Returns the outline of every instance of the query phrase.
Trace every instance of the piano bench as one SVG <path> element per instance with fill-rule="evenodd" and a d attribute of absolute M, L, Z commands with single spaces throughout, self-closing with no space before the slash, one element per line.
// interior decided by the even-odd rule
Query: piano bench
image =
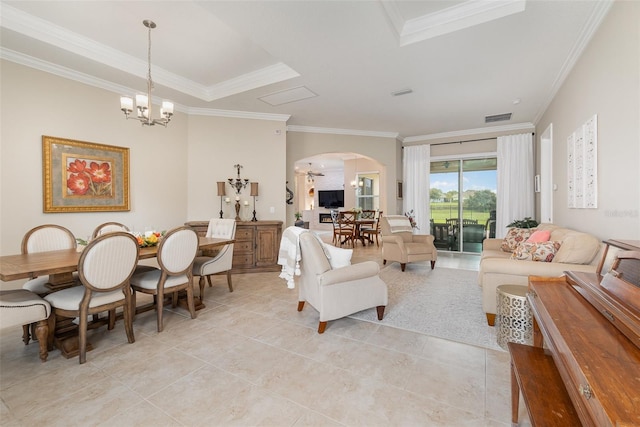
<path fill-rule="evenodd" d="M 511 387 L 512 425 L 518 425 L 519 394 L 522 393 L 532 426 L 580 426 L 581 422 L 571 400 L 551 355 L 542 348 L 508 342 L 508 347 L 511 357 Z"/>

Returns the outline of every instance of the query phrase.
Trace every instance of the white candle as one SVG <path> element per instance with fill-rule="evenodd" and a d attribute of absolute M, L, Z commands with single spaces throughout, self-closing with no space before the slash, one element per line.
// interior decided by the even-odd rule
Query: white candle
<path fill-rule="evenodd" d="M 226 203 L 229 203 L 230 202 L 230 198 L 228 197 L 226 197 L 225 200 Z"/>
<path fill-rule="evenodd" d="M 245 207 L 246 206 L 250 205 L 249 204 L 249 203 L 246 199 L 244 202 Z"/>
<path fill-rule="evenodd" d="M 239 201 L 240 199 L 239 195 L 238 197 L 237 195 L 235 198 L 236 201 Z"/>

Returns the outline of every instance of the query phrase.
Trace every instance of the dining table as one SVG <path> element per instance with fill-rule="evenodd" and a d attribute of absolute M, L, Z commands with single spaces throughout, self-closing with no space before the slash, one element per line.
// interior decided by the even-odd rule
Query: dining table
<path fill-rule="evenodd" d="M 1 256 L 0 257 L 0 281 L 10 281 L 48 275 L 50 280 L 46 285 L 52 292 L 78 285 L 73 276 L 73 272 L 77 271 L 78 264 L 82 251 L 75 248 L 69 249 Z M 54 343 L 61 351 L 64 357 L 69 358 L 78 355 L 77 326 L 71 322 L 72 318 L 56 322 Z M 206 237 L 199 236 L 199 249 L 212 249 L 234 243 L 235 239 L 229 239 Z M 139 259 L 148 259 L 156 257 L 158 252 L 158 246 L 151 246 L 141 247 L 139 251 Z M 104 319 L 94 320 L 92 327 L 96 327 L 106 324 Z M 152 303 L 145 306 L 136 308 L 137 313 L 151 309 Z M 205 307 L 200 299 L 196 305 L 197 310 Z M 92 349 L 91 343 L 87 343 L 87 351 Z"/>

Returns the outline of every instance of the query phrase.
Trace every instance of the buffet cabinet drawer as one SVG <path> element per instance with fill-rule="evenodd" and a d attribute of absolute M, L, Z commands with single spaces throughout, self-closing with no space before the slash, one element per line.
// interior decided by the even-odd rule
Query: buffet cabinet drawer
<path fill-rule="evenodd" d="M 236 241 L 234 245 L 234 255 L 237 254 L 244 254 L 251 253 L 251 255 L 254 251 L 254 244 L 253 240 L 249 241 Z"/>
<path fill-rule="evenodd" d="M 234 252 L 232 264 L 234 268 L 249 268 L 253 266 L 254 262 L 253 253 L 245 254 L 241 254 L 235 253 L 235 247 Z"/>

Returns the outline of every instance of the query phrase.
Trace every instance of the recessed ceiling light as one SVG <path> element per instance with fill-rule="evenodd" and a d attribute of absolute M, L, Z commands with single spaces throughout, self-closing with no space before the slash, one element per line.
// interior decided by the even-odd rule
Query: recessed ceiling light
<path fill-rule="evenodd" d="M 413 90 L 409 88 L 405 88 L 407 89 L 404 89 L 397 91 L 391 93 L 392 96 L 399 96 L 409 94 L 413 92 Z"/>

